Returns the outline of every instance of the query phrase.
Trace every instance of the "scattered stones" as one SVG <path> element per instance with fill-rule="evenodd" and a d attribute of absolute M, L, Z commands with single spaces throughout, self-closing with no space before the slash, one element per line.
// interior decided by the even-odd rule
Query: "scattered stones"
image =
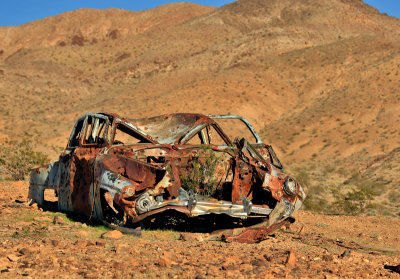
<path fill-rule="evenodd" d="M 10 268 L 10 263 L 9 259 L 5 257 L 1 257 L 0 260 L 0 271 L 8 268 L 9 266 Z"/>
<path fill-rule="evenodd" d="M 286 266 L 294 267 L 296 264 L 296 259 L 294 250 L 290 249 L 289 251 L 288 249 L 288 255 L 286 259 L 286 263 L 285 261 Z"/>
<path fill-rule="evenodd" d="M 106 241 L 103 239 L 100 239 L 96 240 L 96 246 L 100 246 L 104 247 L 106 245 Z"/>
<path fill-rule="evenodd" d="M 98 274 L 96 273 L 86 273 L 84 276 L 84 278 L 98 278 Z"/>
<path fill-rule="evenodd" d="M 170 254 L 166 252 L 164 252 L 162 256 L 161 256 L 159 260 L 158 265 L 162 267 L 170 267 L 172 264 L 172 262 L 170 258 Z"/>
<path fill-rule="evenodd" d="M 65 222 L 64 221 L 62 218 L 63 217 L 58 216 L 54 216 L 53 220 L 53 224 L 64 225 Z"/>
<path fill-rule="evenodd" d="M 87 242 L 87 246 L 95 246 L 96 244 L 97 243 L 93 240 L 88 240 Z"/>
<path fill-rule="evenodd" d="M 11 254 L 6 257 L 10 260 L 9 261 L 13 262 L 17 262 L 19 259 L 20 258 L 16 255 L 12 254 Z"/>
<path fill-rule="evenodd" d="M 324 254 L 326 255 L 322 255 L 322 259 L 325 261 L 333 261 L 334 257 L 333 256 L 329 254 Z"/>
<path fill-rule="evenodd" d="M 55 239 L 52 239 L 51 242 L 51 244 L 55 247 L 59 245 L 59 241 Z"/>
<path fill-rule="evenodd" d="M 30 206 L 32 209 L 37 210 L 38 210 L 38 204 L 36 203 L 32 203 Z"/>
<path fill-rule="evenodd" d="M 84 237 L 85 238 L 89 236 L 88 232 L 86 231 L 78 231 L 76 234 L 76 236 L 80 237 Z"/>
<path fill-rule="evenodd" d="M 2 210 L 2 214 L 11 214 L 12 213 L 10 209 L 6 208 L 3 208 Z"/>
<path fill-rule="evenodd" d="M 253 270 L 253 266 L 250 264 L 241 264 L 239 268 L 242 272 L 248 272 Z"/>
<path fill-rule="evenodd" d="M 87 246 L 87 241 L 83 240 L 78 240 L 73 244 L 76 246 L 81 249 Z"/>
<path fill-rule="evenodd" d="M 36 216 L 38 217 L 34 217 L 33 220 L 37 222 L 47 222 L 45 221 L 51 222 L 51 218 L 47 216 Z"/>
<path fill-rule="evenodd" d="M 125 251 L 128 251 L 130 246 L 126 243 L 121 243 L 119 244 L 118 244 L 115 250 L 116 253 L 121 253 Z"/>
<path fill-rule="evenodd" d="M 190 241 L 204 241 L 203 236 L 201 234 L 195 233 L 181 233 L 179 237 L 179 240 Z"/>
<path fill-rule="evenodd" d="M 24 248 L 19 249 L 18 252 L 22 255 L 26 255 L 30 253 L 31 252 L 29 248 L 24 247 Z"/>
<path fill-rule="evenodd" d="M 122 238 L 123 234 L 120 231 L 116 230 L 112 230 L 114 231 L 110 231 L 102 234 L 101 236 L 102 238 L 111 239 L 118 239 Z"/>

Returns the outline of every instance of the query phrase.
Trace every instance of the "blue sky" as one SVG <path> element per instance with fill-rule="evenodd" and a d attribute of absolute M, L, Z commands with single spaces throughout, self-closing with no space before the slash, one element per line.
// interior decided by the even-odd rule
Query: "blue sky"
<path fill-rule="evenodd" d="M 23 24 L 30 21 L 35 20 L 73 10 L 80 8 L 91 8 L 104 9 L 112 7 L 135 11 L 153 8 L 167 3 L 185 1 L 183 0 L 170 1 L 168 0 L 141 1 L 135 0 L 0 0 L 1 5 L 0 14 L 0 26 L 10 26 Z M 400 18 L 400 0 L 364 0 L 364 2 L 379 9 L 383 13 Z M 218 7 L 234 1 L 230 0 L 185 0 L 187 1 L 203 5 L 214 6 Z"/>

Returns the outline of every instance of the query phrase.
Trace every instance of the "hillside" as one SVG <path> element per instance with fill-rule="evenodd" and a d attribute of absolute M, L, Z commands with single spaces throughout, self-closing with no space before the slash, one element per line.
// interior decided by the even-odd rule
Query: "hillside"
<path fill-rule="evenodd" d="M 0 109 L 1 113 L 0 138 L 23 139 L 28 138 L 34 141 L 37 149 L 48 154 L 54 159 L 65 144 L 71 128 L 77 117 L 88 111 L 109 111 L 132 117 L 151 116 L 166 113 L 189 111 L 211 114 L 240 114 L 249 119 L 267 142 L 274 146 L 281 160 L 307 187 L 310 194 L 308 207 L 317 210 L 325 210 L 339 198 L 332 191 L 344 189 L 343 194 L 352 189 L 361 194 L 373 192 L 374 202 L 360 209 L 369 214 L 400 214 L 399 200 L 389 200 L 393 193 L 400 193 L 396 170 L 400 164 L 395 158 L 380 166 L 367 167 L 378 158 L 389 156 L 400 144 L 398 127 L 400 119 L 400 20 L 380 13 L 360 0 L 270 0 L 240 0 L 217 9 L 186 3 L 176 3 L 141 12 L 83 9 L 32 22 L 20 26 L 0 28 Z"/>

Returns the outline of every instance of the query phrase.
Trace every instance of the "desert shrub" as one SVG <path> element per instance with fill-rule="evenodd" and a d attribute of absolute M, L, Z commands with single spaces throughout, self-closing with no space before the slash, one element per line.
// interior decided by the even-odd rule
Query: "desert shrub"
<path fill-rule="evenodd" d="M 315 212 L 327 212 L 328 207 L 329 209 L 329 204 L 327 200 L 323 198 L 309 193 L 304 201 L 304 209 L 307 210 Z"/>
<path fill-rule="evenodd" d="M 386 182 L 381 180 L 375 179 L 377 180 L 372 180 L 357 173 L 351 176 L 351 178 L 347 179 L 344 183 L 344 185 L 353 185 L 360 189 L 364 189 L 371 192 L 375 195 L 380 195 L 384 193 L 385 193 L 387 187 L 386 186 Z"/>
<path fill-rule="evenodd" d="M 8 141 L 0 146 L 0 173 L 5 176 L 15 180 L 23 180 L 33 167 L 39 165 L 43 165 L 49 162 L 49 158 L 45 154 L 33 150 L 31 141 L 26 140 L 20 141 Z"/>
<path fill-rule="evenodd" d="M 373 199 L 375 194 L 370 190 L 366 188 L 358 189 L 357 187 L 345 192 L 342 192 L 336 189 L 331 191 L 335 200 L 330 207 L 333 213 L 355 215 L 357 215 L 365 212 L 368 207 Z"/>
<path fill-rule="evenodd" d="M 215 192 L 218 180 L 217 177 L 217 168 L 219 159 L 215 153 L 208 147 L 204 145 L 198 151 L 198 157 L 193 157 L 192 162 L 189 163 L 187 168 L 180 177 L 182 186 L 185 190 L 192 190 L 196 193 L 209 196 L 214 194 Z"/>
<path fill-rule="evenodd" d="M 119 34 L 119 31 L 115 29 L 113 30 L 110 32 L 109 31 L 108 37 L 114 40 L 118 38 Z"/>
<path fill-rule="evenodd" d="M 389 194 L 389 200 L 390 202 L 400 204 L 400 192 L 394 191 L 392 190 Z"/>
<path fill-rule="evenodd" d="M 83 46 L 84 44 L 84 37 L 81 35 L 76 35 L 72 38 L 71 43 L 73 45 Z"/>
<path fill-rule="evenodd" d="M 296 179 L 303 187 L 307 188 L 310 184 L 311 180 L 309 175 L 308 170 L 301 168 L 296 168 L 293 173 L 293 174 Z"/>

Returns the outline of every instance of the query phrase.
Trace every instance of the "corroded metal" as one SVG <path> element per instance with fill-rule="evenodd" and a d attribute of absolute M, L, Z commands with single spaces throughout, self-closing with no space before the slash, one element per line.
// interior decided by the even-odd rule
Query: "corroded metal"
<path fill-rule="evenodd" d="M 209 214 L 219 214 L 241 219 L 262 218 L 266 220 L 259 225 L 231 230 L 214 235 L 209 239 L 216 239 L 252 243 L 265 239 L 271 232 L 286 223 L 295 221 L 292 217 L 293 211 L 300 207 L 305 197 L 302 187 L 283 171 L 282 166 L 270 145 L 265 145 L 247 120 L 239 116 L 209 116 L 185 113 L 165 115 L 144 119 L 126 119 L 114 114 L 88 113 L 76 122 L 66 147 L 58 161 L 47 166 L 34 169 L 31 174 L 29 197 L 40 205 L 45 205 L 43 192 L 47 189 L 54 189 L 58 198 L 58 210 L 78 213 L 101 220 L 106 224 L 118 228 L 136 227 L 134 224 L 150 216 L 169 210 L 180 212 L 190 217 L 205 216 Z M 231 141 L 213 119 L 229 119 L 243 122 L 258 142 L 251 144 L 245 139 Z M 285 181 L 290 181 L 290 191 L 284 188 Z"/>

